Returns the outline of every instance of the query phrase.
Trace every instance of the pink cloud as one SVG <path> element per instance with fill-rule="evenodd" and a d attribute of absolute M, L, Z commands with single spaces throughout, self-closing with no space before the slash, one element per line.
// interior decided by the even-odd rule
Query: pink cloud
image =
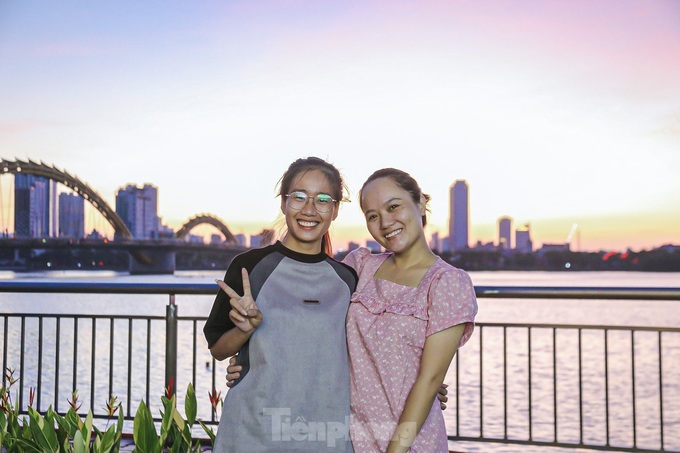
<path fill-rule="evenodd" d="M 18 134 L 48 126 L 52 126 L 58 123 L 48 121 L 36 120 L 27 120 L 23 121 L 0 123 L 0 136 L 9 137 Z"/>

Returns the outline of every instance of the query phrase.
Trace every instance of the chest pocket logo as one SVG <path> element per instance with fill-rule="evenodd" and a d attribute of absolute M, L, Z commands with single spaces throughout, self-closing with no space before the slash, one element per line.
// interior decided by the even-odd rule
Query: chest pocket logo
<path fill-rule="evenodd" d="M 320 303 L 320 301 L 319 300 L 311 299 L 304 299 L 303 302 L 304 305 L 319 305 Z"/>

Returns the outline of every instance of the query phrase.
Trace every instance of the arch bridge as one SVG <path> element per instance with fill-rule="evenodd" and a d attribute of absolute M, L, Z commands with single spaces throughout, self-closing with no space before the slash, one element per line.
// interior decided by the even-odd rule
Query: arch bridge
<path fill-rule="evenodd" d="M 20 160 L 10 161 L 3 158 L 0 162 L 0 174 L 27 174 L 44 177 L 60 183 L 72 190 L 91 204 L 112 226 L 116 234 L 125 238 L 132 238 L 132 234 L 122 219 L 106 202 L 97 192 L 84 182 L 77 177 L 70 174 L 66 171 L 58 168 L 54 165 L 50 166 L 42 162 L 35 162 L 31 160 L 23 161 Z"/>
<path fill-rule="evenodd" d="M 56 166 L 30 160 L 23 161 L 18 159 L 13 161 L 2 158 L 0 162 L 0 174 L 26 174 L 44 177 L 62 184 L 83 198 L 89 203 L 110 223 L 118 237 L 125 238 L 133 238 L 133 235 L 121 217 L 108 204 L 100 194 L 79 178 Z M 206 213 L 195 216 L 188 220 L 174 236 L 179 239 L 185 237 L 191 229 L 201 224 L 209 224 L 217 228 L 225 237 L 227 242 L 236 243 L 236 239 L 224 222 L 219 217 Z M 131 255 L 141 264 L 148 266 L 153 265 L 155 259 L 147 253 L 140 251 L 130 251 Z"/>
<path fill-rule="evenodd" d="M 209 213 L 203 213 L 195 216 L 190 219 L 175 233 L 175 237 L 179 239 L 183 238 L 195 227 L 201 224 L 208 224 L 215 227 L 224 235 L 227 242 L 236 243 L 236 239 L 222 219 Z"/>

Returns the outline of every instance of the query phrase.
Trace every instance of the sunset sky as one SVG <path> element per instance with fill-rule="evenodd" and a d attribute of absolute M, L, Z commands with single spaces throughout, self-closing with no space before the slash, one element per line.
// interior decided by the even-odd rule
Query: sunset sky
<path fill-rule="evenodd" d="M 575 223 L 574 250 L 648 249 L 668 243 L 680 244 L 680 0 L 327 1 L 65 1 L 3 0 L 0 4 L 0 158 L 43 160 L 80 177 L 114 206 L 115 192 L 123 185 L 151 183 L 159 187 L 159 213 L 165 224 L 177 229 L 189 218 L 204 211 L 223 218 L 233 233 L 254 234 L 272 225 L 277 215 L 276 183 L 291 160 L 315 154 L 339 166 L 351 190 L 351 203 L 344 204 L 332 231 L 337 249 L 368 238 L 356 195 L 366 177 L 380 167 L 397 167 L 410 172 L 433 198 L 429 231 L 447 235 L 449 187 L 459 178 L 470 184 L 471 243 L 497 241 L 496 222 L 500 216 L 512 216 L 515 227 L 530 223 L 534 245 L 564 242 Z M 1 176 L 2 230 L 11 224 L 11 176 Z M 93 214 L 88 214 L 89 227 L 106 228 Z"/>

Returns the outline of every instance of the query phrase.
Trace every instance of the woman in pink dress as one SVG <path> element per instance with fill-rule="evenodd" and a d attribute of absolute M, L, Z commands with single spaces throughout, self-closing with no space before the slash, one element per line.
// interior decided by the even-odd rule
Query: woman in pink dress
<path fill-rule="evenodd" d="M 362 248 L 351 252 L 343 261 L 355 268 L 360 277 L 357 289 L 352 296 L 346 323 L 350 363 L 350 392 L 351 410 L 350 435 L 355 452 L 448 452 L 446 428 L 443 417 L 435 398 L 457 349 L 469 339 L 472 334 L 477 307 L 473 286 L 468 274 L 446 263 L 431 251 L 426 241 L 424 230 L 429 196 L 423 193 L 415 180 L 404 171 L 393 169 L 381 169 L 370 176 L 360 191 L 360 203 L 371 236 L 389 252 L 375 255 Z"/>

